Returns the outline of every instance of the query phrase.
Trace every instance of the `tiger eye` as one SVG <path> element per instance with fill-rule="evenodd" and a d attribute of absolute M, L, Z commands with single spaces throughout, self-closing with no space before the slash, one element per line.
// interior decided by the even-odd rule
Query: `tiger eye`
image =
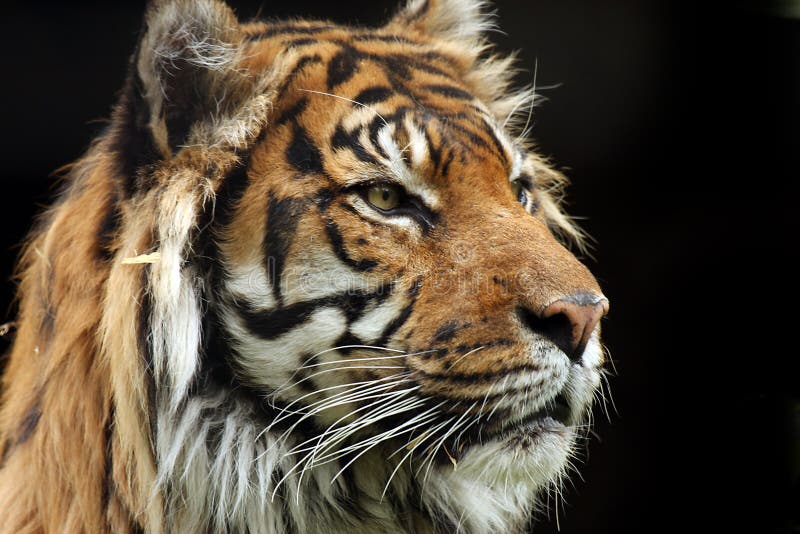
<path fill-rule="evenodd" d="M 370 187 L 367 192 L 367 200 L 375 207 L 381 210 L 388 211 L 396 208 L 400 205 L 402 194 L 399 186 L 381 184 Z"/>
<path fill-rule="evenodd" d="M 516 180 L 511 182 L 511 189 L 514 196 L 520 203 L 525 204 L 527 200 L 527 193 L 523 185 L 520 181 Z"/>

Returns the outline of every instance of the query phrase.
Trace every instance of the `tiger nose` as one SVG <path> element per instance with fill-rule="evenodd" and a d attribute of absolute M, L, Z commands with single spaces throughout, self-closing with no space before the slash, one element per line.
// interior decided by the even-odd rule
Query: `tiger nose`
<path fill-rule="evenodd" d="M 598 322 L 609 311 L 609 303 L 606 298 L 593 292 L 580 292 L 550 303 L 537 313 L 527 314 L 529 326 L 535 331 L 545 336 L 557 346 L 573 361 L 578 361 L 581 357 L 591 336 Z"/>

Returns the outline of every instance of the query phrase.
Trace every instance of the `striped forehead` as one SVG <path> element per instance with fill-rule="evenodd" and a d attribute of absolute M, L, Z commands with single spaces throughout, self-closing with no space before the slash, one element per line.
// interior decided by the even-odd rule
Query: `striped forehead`
<path fill-rule="evenodd" d="M 496 160 L 510 177 L 519 172 L 521 153 L 498 122 L 459 77 L 457 61 L 427 43 L 411 41 L 407 37 L 371 32 L 345 32 L 335 27 L 308 23 L 301 25 L 284 25 L 268 28 L 253 34 L 252 39 L 279 39 L 280 46 L 288 47 L 296 56 L 282 95 L 285 103 L 277 102 L 284 109 L 277 122 L 294 121 L 317 146 L 328 147 L 333 157 L 348 158 L 357 167 L 351 175 L 336 174 L 337 181 L 363 180 L 365 174 L 388 175 L 409 185 L 421 184 L 432 168 L 438 173 L 447 174 L 447 160 L 457 157 L 463 161 L 474 157 Z"/>

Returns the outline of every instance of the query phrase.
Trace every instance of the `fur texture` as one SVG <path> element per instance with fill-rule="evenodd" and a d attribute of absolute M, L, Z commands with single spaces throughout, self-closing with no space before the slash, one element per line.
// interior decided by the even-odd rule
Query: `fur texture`
<path fill-rule="evenodd" d="M 381 29 L 352 28 L 316 21 L 240 23 L 226 5 L 212 0 L 172 0 L 150 4 L 126 85 L 112 115 L 111 126 L 70 170 L 66 189 L 33 230 L 19 264 L 19 327 L 5 374 L 0 419 L 0 504 L 3 532 L 69 531 L 74 532 L 511 532 L 524 530 L 540 496 L 564 476 L 600 384 L 603 360 L 598 321 L 608 307 L 594 278 L 554 236 L 580 243 L 580 232 L 558 206 L 564 178 L 523 142 L 534 95 L 530 89 L 512 91 L 513 58 L 496 57 L 484 36 L 494 23 L 482 2 L 470 0 L 413 0 Z M 401 203 L 385 211 L 374 203 L 374 189 L 398 193 Z"/>

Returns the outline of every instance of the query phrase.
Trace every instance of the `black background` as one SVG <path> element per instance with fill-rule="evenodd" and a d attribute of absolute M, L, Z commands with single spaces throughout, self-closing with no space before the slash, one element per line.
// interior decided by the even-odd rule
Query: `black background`
<path fill-rule="evenodd" d="M 662 1 L 502 0 L 495 3 L 503 33 L 491 36 L 502 50 L 520 49 L 527 83 L 538 60 L 537 82 L 547 100 L 534 114 L 534 135 L 544 153 L 551 156 L 571 176 L 570 210 L 597 241 L 594 258 L 586 258 L 613 304 L 603 331 L 618 373 L 611 383 L 616 409 L 608 419 L 599 414 L 588 456 L 567 492 L 559 517 L 561 533 L 680 532 L 800 533 L 798 478 L 800 470 L 800 375 L 798 371 L 798 187 L 800 151 L 800 17 L 798 2 L 719 5 Z M 31 2 L 4 7 L 0 36 L 2 40 L 0 207 L 0 272 L 0 323 L 13 317 L 12 262 L 36 212 L 53 197 L 52 171 L 79 156 L 99 131 L 121 84 L 143 12 L 144 2 Z M 240 18 L 296 15 L 372 25 L 384 21 L 394 8 L 390 2 L 272 2 L 232 1 Z M 543 516 L 536 532 L 556 532 L 556 516 Z"/>

